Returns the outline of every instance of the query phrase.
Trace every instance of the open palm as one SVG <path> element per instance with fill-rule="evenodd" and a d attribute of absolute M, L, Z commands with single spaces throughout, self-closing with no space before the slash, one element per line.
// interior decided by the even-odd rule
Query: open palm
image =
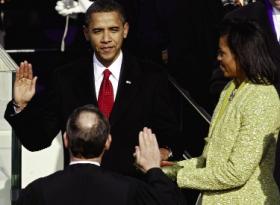
<path fill-rule="evenodd" d="M 19 68 L 16 72 L 16 78 L 14 84 L 14 101 L 21 107 L 25 107 L 35 94 L 35 89 L 37 77 L 33 77 L 32 65 L 30 64 L 26 61 L 25 61 L 21 63 Z"/>

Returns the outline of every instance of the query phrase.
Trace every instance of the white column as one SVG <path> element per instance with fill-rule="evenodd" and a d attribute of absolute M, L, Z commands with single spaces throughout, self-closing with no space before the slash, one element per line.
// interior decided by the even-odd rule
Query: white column
<path fill-rule="evenodd" d="M 11 178 L 11 128 L 8 123 L 4 120 L 4 113 L 6 106 L 12 95 L 12 73 L 8 72 L 0 72 L 0 204 L 10 205 L 11 204 L 10 200 Z"/>

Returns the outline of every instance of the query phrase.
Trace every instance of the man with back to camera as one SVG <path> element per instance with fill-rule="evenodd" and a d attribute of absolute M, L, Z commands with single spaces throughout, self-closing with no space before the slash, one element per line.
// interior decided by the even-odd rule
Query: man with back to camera
<path fill-rule="evenodd" d="M 160 162 L 160 154 L 157 148 L 152 157 L 147 145 L 156 141 L 155 136 L 149 128 L 144 128 L 139 134 L 139 145 L 135 149 L 135 155 L 137 164 L 145 174 L 146 183 L 130 177 L 122 176 L 106 170 L 100 165 L 104 153 L 109 150 L 112 139 L 110 133 L 110 128 L 108 120 L 98 110 L 94 105 L 85 105 L 74 110 L 68 120 L 63 138 L 65 146 L 69 152 L 70 156 L 70 165 L 66 167 L 63 171 L 59 171 L 46 177 L 40 178 L 29 184 L 21 193 L 16 205 L 38 205 L 43 204 L 60 205 L 62 204 L 75 205 L 99 204 L 106 205 L 112 204 L 117 205 L 135 205 L 139 204 L 156 205 L 173 205 L 181 203 L 179 190 L 176 184 L 171 181 L 159 168 Z"/>
<path fill-rule="evenodd" d="M 102 166 L 111 170 L 128 175 L 136 175 L 132 154 L 137 143 L 137 133 L 145 127 L 150 127 L 156 133 L 161 149 L 162 160 L 166 160 L 170 155 L 170 149 L 174 151 L 174 142 L 178 136 L 178 124 L 172 111 L 168 88 L 168 81 L 167 76 L 158 65 L 138 60 L 121 50 L 122 43 L 128 34 L 129 26 L 125 19 L 122 7 L 116 2 L 112 0 L 99 0 L 90 6 L 85 15 L 84 35 L 91 44 L 93 51 L 87 56 L 56 70 L 53 77 L 47 98 L 36 100 L 35 90 L 37 77 L 32 75 L 32 65 L 25 61 L 21 63 L 16 75 L 13 100 L 8 105 L 4 116 L 14 129 L 22 144 L 30 151 L 35 151 L 43 149 L 49 146 L 60 129 L 64 133 L 67 119 L 70 113 L 77 107 L 87 104 L 98 105 L 99 109 L 108 117 L 111 127 L 111 133 L 115 138 L 110 150 L 104 155 Z M 65 151 L 65 165 L 69 162 Z M 176 150 L 180 156 L 181 151 Z"/>

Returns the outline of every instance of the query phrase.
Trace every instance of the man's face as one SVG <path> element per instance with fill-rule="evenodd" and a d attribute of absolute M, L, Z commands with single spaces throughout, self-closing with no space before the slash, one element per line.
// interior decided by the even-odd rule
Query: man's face
<path fill-rule="evenodd" d="M 269 0 L 272 6 L 274 7 L 280 11 L 280 0 Z"/>
<path fill-rule="evenodd" d="M 118 12 L 113 11 L 111 12 L 101 12 L 95 13 L 91 15 L 91 19 L 88 26 L 84 28 L 84 34 L 87 40 L 90 41 L 92 47 L 98 60 L 105 66 L 107 67 L 113 63 L 118 56 L 120 52 L 123 41 L 123 39 L 127 37 L 129 27 L 127 23 L 123 23 L 121 16 Z"/>

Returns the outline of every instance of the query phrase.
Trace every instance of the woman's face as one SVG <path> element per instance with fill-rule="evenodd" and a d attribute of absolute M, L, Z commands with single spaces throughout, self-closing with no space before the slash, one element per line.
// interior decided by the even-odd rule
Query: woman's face
<path fill-rule="evenodd" d="M 237 66 L 237 62 L 235 59 L 235 57 L 228 46 L 227 40 L 227 36 L 221 36 L 219 40 L 219 49 L 217 59 L 219 63 L 220 68 L 223 72 L 224 76 L 228 78 L 239 78 L 240 76 L 240 70 Z"/>

